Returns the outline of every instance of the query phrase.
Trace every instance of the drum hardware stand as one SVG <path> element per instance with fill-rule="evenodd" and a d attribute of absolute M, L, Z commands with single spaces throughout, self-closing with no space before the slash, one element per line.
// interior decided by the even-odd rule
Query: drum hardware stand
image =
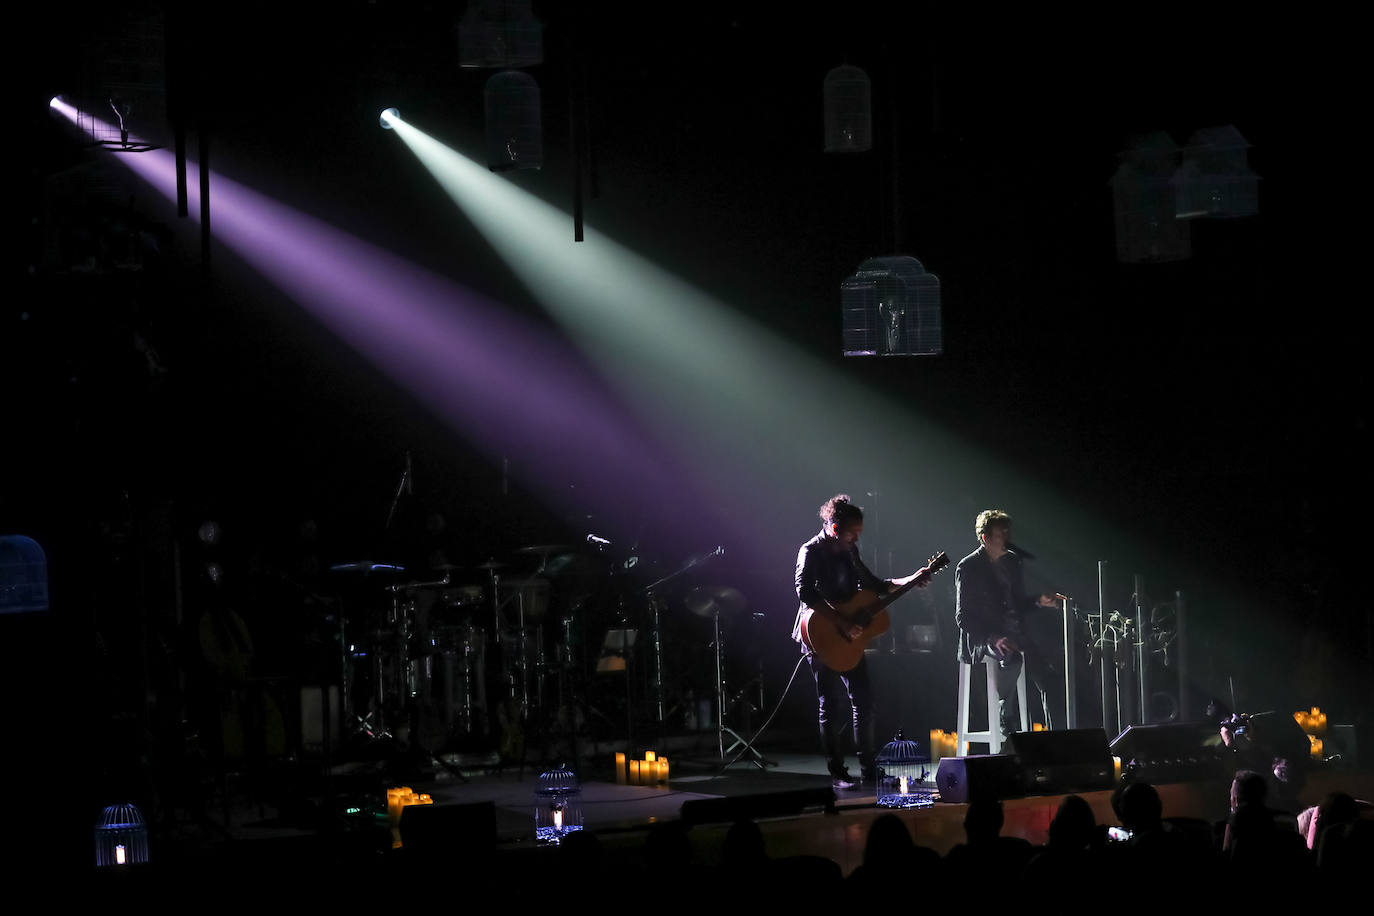
<path fill-rule="evenodd" d="M 741 748 L 740 757 L 747 755 L 750 762 L 760 769 L 765 770 L 769 766 L 776 766 L 777 762 L 768 759 L 746 739 L 724 724 L 724 711 L 727 704 L 727 692 L 723 664 L 724 651 L 720 623 L 720 609 L 718 605 L 714 610 L 714 638 L 717 696 L 717 724 L 719 759 L 723 761 L 730 754 Z M 727 749 L 724 744 L 724 738 L 727 733 L 733 738 L 733 742 Z"/>
<path fill-rule="evenodd" d="M 662 738 L 666 725 L 664 695 L 664 670 L 662 653 L 661 614 L 662 601 L 658 596 L 659 587 L 682 575 L 691 569 L 725 553 L 724 548 L 719 546 L 712 551 L 691 557 L 676 571 L 649 584 L 641 592 L 647 599 L 651 613 L 653 654 L 654 662 L 654 685 L 656 718 Z M 717 635 L 719 630 L 717 621 Z"/>

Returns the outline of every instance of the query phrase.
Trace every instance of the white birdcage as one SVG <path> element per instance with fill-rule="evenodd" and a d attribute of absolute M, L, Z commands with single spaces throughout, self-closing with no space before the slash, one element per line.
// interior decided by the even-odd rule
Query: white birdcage
<path fill-rule="evenodd" d="M 842 353 L 846 356 L 940 355 L 943 349 L 940 280 L 912 256 L 889 256 L 868 259 L 859 266 L 858 270 L 841 284 L 842 314 Z"/>
<path fill-rule="evenodd" d="M 1124 263 L 1147 263 L 1183 260 L 1191 256 L 1191 234 L 1187 222 L 1177 220 L 1174 190 L 1171 179 L 1179 164 L 1179 147 L 1166 132 L 1157 132 L 1137 138 L 1120 156 L 1121 163 L 1110 181 L 1113 195 L 1118 260 Z"/>
<path fill-rule="evenodd" d="M 520 71 L 504 71 L 489 77 L 485 89 L 485 113 L 489 168 L 493 171 L 520 169 L 539 169 L 542 165 L 542 135 L 540 89 L 533 77 Z"/>
<path fill-rule="evenodd" d="M 459 25 L 459 48 L 460 66 L 467 68 L 489 68 L 502 69 L 535 66 L 543 61 L 542 26 L 532 15 L 530 0 L 470 0 Z"/>
<path fill-rule="evenodd" d="M 1237 218 L 1255 215 L 1258 211 L 1258 183 L 1260 178 L 1248 165 L 1248 150 L 1250 145 L 1233 125 L 1201 129 L 1193 133 L 1183 151 L 1182 163 L 1170 178 L 1176 201 L 1176 217 L 1181 220 L 1204 217 L 1215 218 Z"/>
<path fill-rule="evenodd" d="M 872 146 L 871 85 L 868 76 L 862 69 L 844 64 L 828 72 L 823 81 L 824 108 L 825 152 L 860 152 L 869 150 Z"/>

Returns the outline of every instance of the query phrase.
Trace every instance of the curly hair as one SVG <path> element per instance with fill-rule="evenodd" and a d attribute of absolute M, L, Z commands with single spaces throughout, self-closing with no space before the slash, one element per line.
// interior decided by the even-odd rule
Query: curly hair
<path fill-rule="evenodd" d="M 997 525 L 1010 526 L 1011 518 L 1005 511 L 998 509 L 988 509 L 979 513 L 975 521 L 975 534 L 981 539 L 991 526 Z"/>
<path fill-rule="evenodd" d="M 853 523 L 863 523 L 863 512 L 862 508 L 853 504 L 848 494 L 838 494 L 825 502 L 819 509 L 819 516 L 826 525 L 833 525 L 838 528 Z"/>

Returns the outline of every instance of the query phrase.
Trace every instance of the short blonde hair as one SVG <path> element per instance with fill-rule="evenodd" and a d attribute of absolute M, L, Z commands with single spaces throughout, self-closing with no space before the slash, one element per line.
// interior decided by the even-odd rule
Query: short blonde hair
<path fill-rule="evenodd" d="M 989 527 L 996 525 L 1010 526 L 1011 520 L 1009 514 L 999 509 L 988 509 L 979 513 L 975 521 L 975 534 L 981 539 Z"/>

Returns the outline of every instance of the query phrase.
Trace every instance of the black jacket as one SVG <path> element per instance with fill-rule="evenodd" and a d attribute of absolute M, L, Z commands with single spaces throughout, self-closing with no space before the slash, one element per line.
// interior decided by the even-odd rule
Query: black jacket
<path fill-rule="evenodd" d="M 1038 606 L 1038 596 L 1026 594 L 1020 557 L 1009 551 L 999 562 L 1006 574 L 1007 580 L 1004 584 L 985 548 L 981 546 L 963 559 L 956 566 L 956 623 L 960 629 L 958 661 L 970 663 L 981 661 L 987 654 L 987 643 L 1001 636 L 1023 633 L 1022 623 L 1024 615 Z"/>
<path fill-rule="evenodd" d="M 815 608 L 825 602 L 835 605 L 850 599 L 861 589 L 886 594 L 889 589 L 887 582 L 875 576 L 861 560 L 856 546 L 843 547 L 822 532 L 799 548 L 795 572 L 795 587 L 800 602 L 793 632 L 793 639 L 801 643 L 800 625 L 803 613 L 807 607 Z"/>

